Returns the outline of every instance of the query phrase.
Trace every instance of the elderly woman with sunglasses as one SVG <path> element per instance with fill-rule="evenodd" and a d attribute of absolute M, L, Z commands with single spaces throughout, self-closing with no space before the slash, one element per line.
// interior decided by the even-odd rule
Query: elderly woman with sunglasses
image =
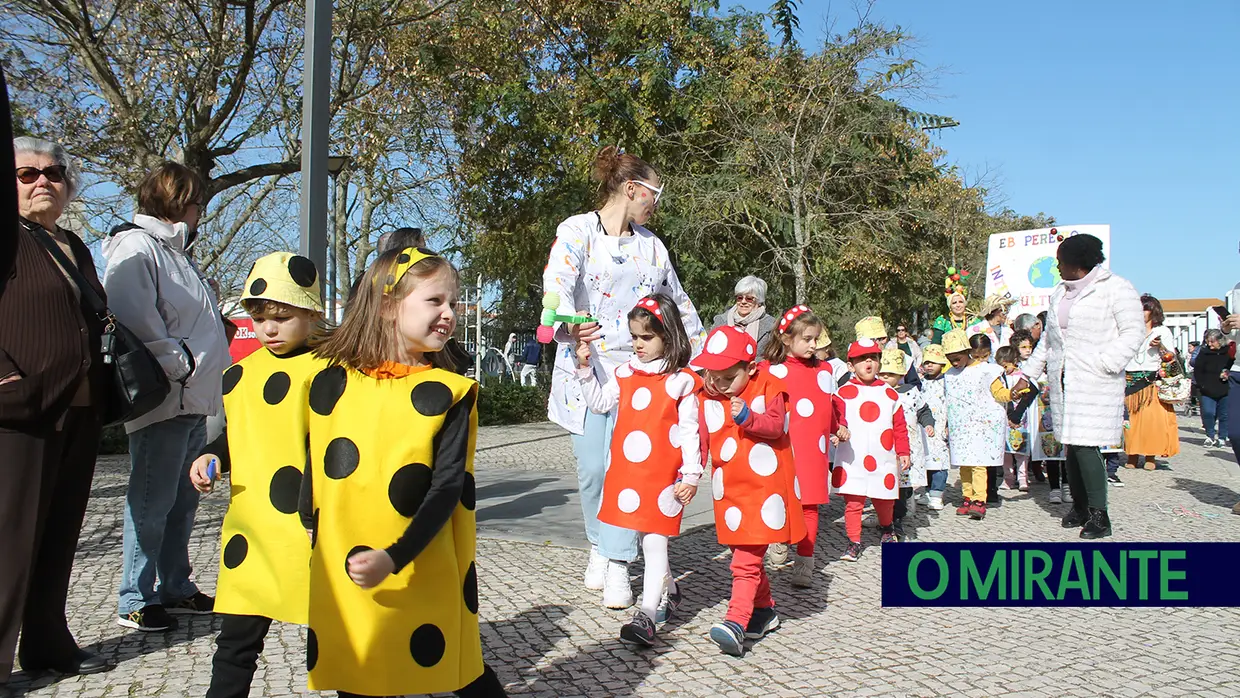
<path fill-rule="evenodd" d="M 73 674 L 95 673 L 110 668 L 105 658 L 80 649 L 66 625 L 65 609 L 71 570 L 92 482 L 100 433 L 101 388 L 107 378 L 100 356 L 103 324 L 83 301 L 82 291 L 50 251 L 57 246 L 96 295 L 104 296 L 89 249 L 75 234 L 56 224 L 80 186 L 78 171 L 61 146 L 27 136 L 12 141 L 14 150 L 3 159 L 16 163 L 16 187 L 8 189 L 7 203 L 18 215 L 0 235 L 0 413 L 0 603 L 0 695 L 4 695 L 20 633 L 20 661 L 26 673 L 50 670 Z M 0 110 L 7 117 L 6 104 Z"/>
<path fill-rule="evenodd" d="M 716 316 L 712 328 L 728 325 L 737 327 L 746 332 L 756 340 L 758 355 L 762 356 L 776 327 L 777 318 L 766 313 L 765 302 L 767 283 L 756 276 L 749 275 L 739 280 L 734 288 L 735 303 L 724 312 Z"/>

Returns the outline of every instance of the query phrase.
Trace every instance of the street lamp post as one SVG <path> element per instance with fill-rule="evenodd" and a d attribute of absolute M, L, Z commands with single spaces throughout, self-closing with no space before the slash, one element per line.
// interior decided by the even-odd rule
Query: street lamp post
<path fill-rule="evenodd" d="M 306 0 L 304 53 L 302 139 L 301 155 L 302 171 L 299 224 L 300 234 L 299 252 L 314 262 L 321 272 L 326 267 L 326 200 L 322 191 L 327 184 L 326 163 L 329 139 L 331 72 L 331 33 L 333 0 Z"/>
<path fill-rule="evenodd" d="M 345 156 L 327 156 L 327 171 L 331 178 L 330 185 L 329 199 L 331 227 L 330 258 L 328 273 L 330 292 L 330 306 L 325 309 L 333 323 L 338 322 L 340 318 L 338 311 L 341 295 L 338 288 L 338 273 L 340 245 L 339 216 L 337 208 L 338 204 L 337 192 L 339 175 L 349 162 L 349 158 Z"/>

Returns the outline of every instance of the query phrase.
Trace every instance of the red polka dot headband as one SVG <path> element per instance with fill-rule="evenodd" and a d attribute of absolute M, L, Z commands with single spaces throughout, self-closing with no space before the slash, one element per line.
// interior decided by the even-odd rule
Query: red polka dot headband
<path fill-rule="evenodd" d="M 663 314 L 658 301 L 651 297 L 646 297 L 637 302 L 635 308 L 640 308 L 648 311 L 655 315 L 661 322 L 663 319 Z"/>
<path fill-rule="evenodd" d="M 802 304 L 785 311 L 780 320 L 778 327 L 779 333 L 784 333 L 793 321 L 801 315 L 812 310 L 807 306 Z"/>

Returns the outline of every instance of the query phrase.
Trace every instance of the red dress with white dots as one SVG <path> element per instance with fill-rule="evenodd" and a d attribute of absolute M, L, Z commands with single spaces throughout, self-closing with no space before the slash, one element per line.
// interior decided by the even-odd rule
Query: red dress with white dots
<path fill-rule="evenodd" d="M 756 436 L 732 418 L 729 398 L 702 393 L 704 426 L 708 434 L 712 464 L 712 491 L 718 542 L 723 545 L 734 546 L 800 542 L 806 534 L 790 440 L 786 428 L 775 428 L 779 434 L 769 439 Z M 752 412 L 747 424 L 766 415 L 766 406 L 786 403 L 787 390 L 783 382 L 760 369 L 741 396 Z"/>
<path fill-rule="evenodd" d="M 854 378 L 839 389 L 838 394 L 843 402 L 850 435 L 849 440 L 840 443 L 836 449 L 836 464 L 832 474 L 832 490 L 841 494 L 865 496 L 877 500 L 893 500 L 898 498 L 899 465 L 896 456 L 909 454 L 907 427 L 896 391 L 881 381 L 867 385 Z"/>
<path fill-rule="evenodd" d="M 829 503 L 829 447 L 831 437 L 841 425 L 845 424 L 842 402 L 835 396 L 836 384 L 829 365 L 824 362 L 813 365 L 802 359 L 790 356 L 783 363 L 774 365 L 763 361 L 762 368 L 783 381 L 788 391 L 789 434 L 794 455 L 796 473 L 800 486 L 800 500 L 803 505 L 815 505 Z"/>
<path fill-rule="evenodd" d="M 700 377 L 686 369 L 670 374 L 652 374 L 633 370 L 629 364 L 623 364 L 616 370 L 616 381 L 620 391 L 616 422 L 611 443 L 611 459 L 605 477 L 598 520 L 628 530 L 672 536 L 679 535 L 683 508 L 674 495 L 674 487 L 684 460 L 681 449 L 683 437 L 678 415 L 679 403 L 696 393 L 701 385 Z"/>

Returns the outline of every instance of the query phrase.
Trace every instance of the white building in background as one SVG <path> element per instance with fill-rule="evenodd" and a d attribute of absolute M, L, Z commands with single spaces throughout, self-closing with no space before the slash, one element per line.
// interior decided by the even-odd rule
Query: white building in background
<path fill-rule="evenodd" d="M 1175 344 L 1187 359 L 1188 343 L 1194 341 L 1201 342 L 1205 333 L 1209 329 L 1221 328 L 1221 320 L 1211 308 L 1225 305 L 1223 299 L 1213 298 L 1202 298 L 1198 299 L 1171 299 L 1161 300 L 1165 317 L 1164 324 L 1172 333 L 1175 339 Z"/>

